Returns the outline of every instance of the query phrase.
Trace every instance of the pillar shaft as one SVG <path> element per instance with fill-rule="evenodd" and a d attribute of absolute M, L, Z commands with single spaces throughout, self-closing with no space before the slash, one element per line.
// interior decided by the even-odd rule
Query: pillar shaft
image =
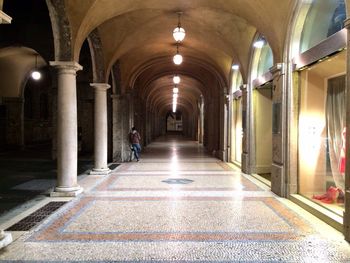
<path fill-rule="evenodd" d="M 56 68 L 58 77 L 57 110 L 57 186 L 51 196 L 75 196 L 80 193 L 81 193 L 82 189 L 77 183 L 77 107 L 76 84 L 76 71 L 83 69 L 77 62 L 65 62 L 55 61 L 50 63 L 50 65 Z"/>
<path fill-rule="evenodd" d="M 270 71 L 273 77 L 273 104 L 272 109 L 273 113 L 272 126 L 272 157 L 271 180 L 271 190 L 278 195 L 283 197 L 287 197 L 291 189 L 296 187 L 286 176 L 286 166 L 285 149 L 288 145 L 286 131 L 286 125 L 283 121 L 287 119 L 285 111 L 286 107 L 286 86 L 285 63 L 278 63 L 270 69 Z"/>
<path fill-rule="evenodd" d="M 99 173 L 103 174 L 107 174 L 109 170 L 107 160 L 108 146 L 107 142 L 108 134 L 107 111 L 107 91 L 110 87 L 110 85 L 103 83 L 93 83 L 89 85 L 95 89 L 94 121 L 94 168 L 92 172 L 94 174 Z"/>

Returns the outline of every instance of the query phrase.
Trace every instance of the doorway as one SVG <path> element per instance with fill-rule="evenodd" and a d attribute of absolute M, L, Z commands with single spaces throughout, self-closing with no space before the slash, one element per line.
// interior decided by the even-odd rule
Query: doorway
<path fill-rule="evenodd" d="M 254 126 L 255 136 L 255 172 L 262 177 L 271 182 L 272 151 L 272 81 L 258 87 L 254 91 L 253 95 L 254 109 L 254 120 L 255 128 Z"/>

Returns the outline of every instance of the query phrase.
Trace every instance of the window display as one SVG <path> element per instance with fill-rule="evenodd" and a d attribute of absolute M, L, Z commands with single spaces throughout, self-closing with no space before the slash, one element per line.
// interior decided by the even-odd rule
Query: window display
<path fill-rule="evenodd" d="M 300 72 L 300 101 L 299 124 L 299 193 L 336 212 L 342 214 L 344 205 L 345 163 L 345 137 L 346 133 L 345 122 L 345 74 L 346 52 L 344 51 L 325 61 L 312 66 Z"/>

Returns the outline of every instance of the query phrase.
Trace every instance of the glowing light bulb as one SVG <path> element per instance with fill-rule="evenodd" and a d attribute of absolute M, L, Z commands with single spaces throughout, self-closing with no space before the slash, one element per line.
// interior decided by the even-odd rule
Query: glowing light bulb
<path fill-rule="evenodd" d="M 176 42 L 180 42 L 184 40 L 186 34 L 184 29 L 182 27 L 178 26 L 173 30 L 173 36 Z"/>
<path fill-rule="evenodd" d="M 173 58 L 173 60 L 174 64 L 179 65 L 182 63 L 183 59 L 182 55 L 178 54 L 176 54 Z"/>
<path fill-rule="evenodd" d="M 173 83 L 175 84 L 179 84 L 181 80 L 180 77 L 181 76 L 175 75 L 173 78 Z"/>
<path fill-rule="evenodd" d="M 31 77 L 35 80 L 37 80 L 41 79 L 41 73 L 38 71 L 36 70 L 31 73 Z"/>

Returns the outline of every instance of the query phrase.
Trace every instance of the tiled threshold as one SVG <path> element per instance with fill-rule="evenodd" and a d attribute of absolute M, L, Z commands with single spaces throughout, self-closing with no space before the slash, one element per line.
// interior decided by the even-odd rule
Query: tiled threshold
<path fill-rule="evenodd" d="M 340 215 L 327 209 L 308 199 L 302 196 L 297 194 L 292 194 L 294 195 L 290 195 L 290 200 L 300 206 L 304 209 L 320 219 L 334 228 L 341 232 L 343 232 L 343 217 Z"/>

